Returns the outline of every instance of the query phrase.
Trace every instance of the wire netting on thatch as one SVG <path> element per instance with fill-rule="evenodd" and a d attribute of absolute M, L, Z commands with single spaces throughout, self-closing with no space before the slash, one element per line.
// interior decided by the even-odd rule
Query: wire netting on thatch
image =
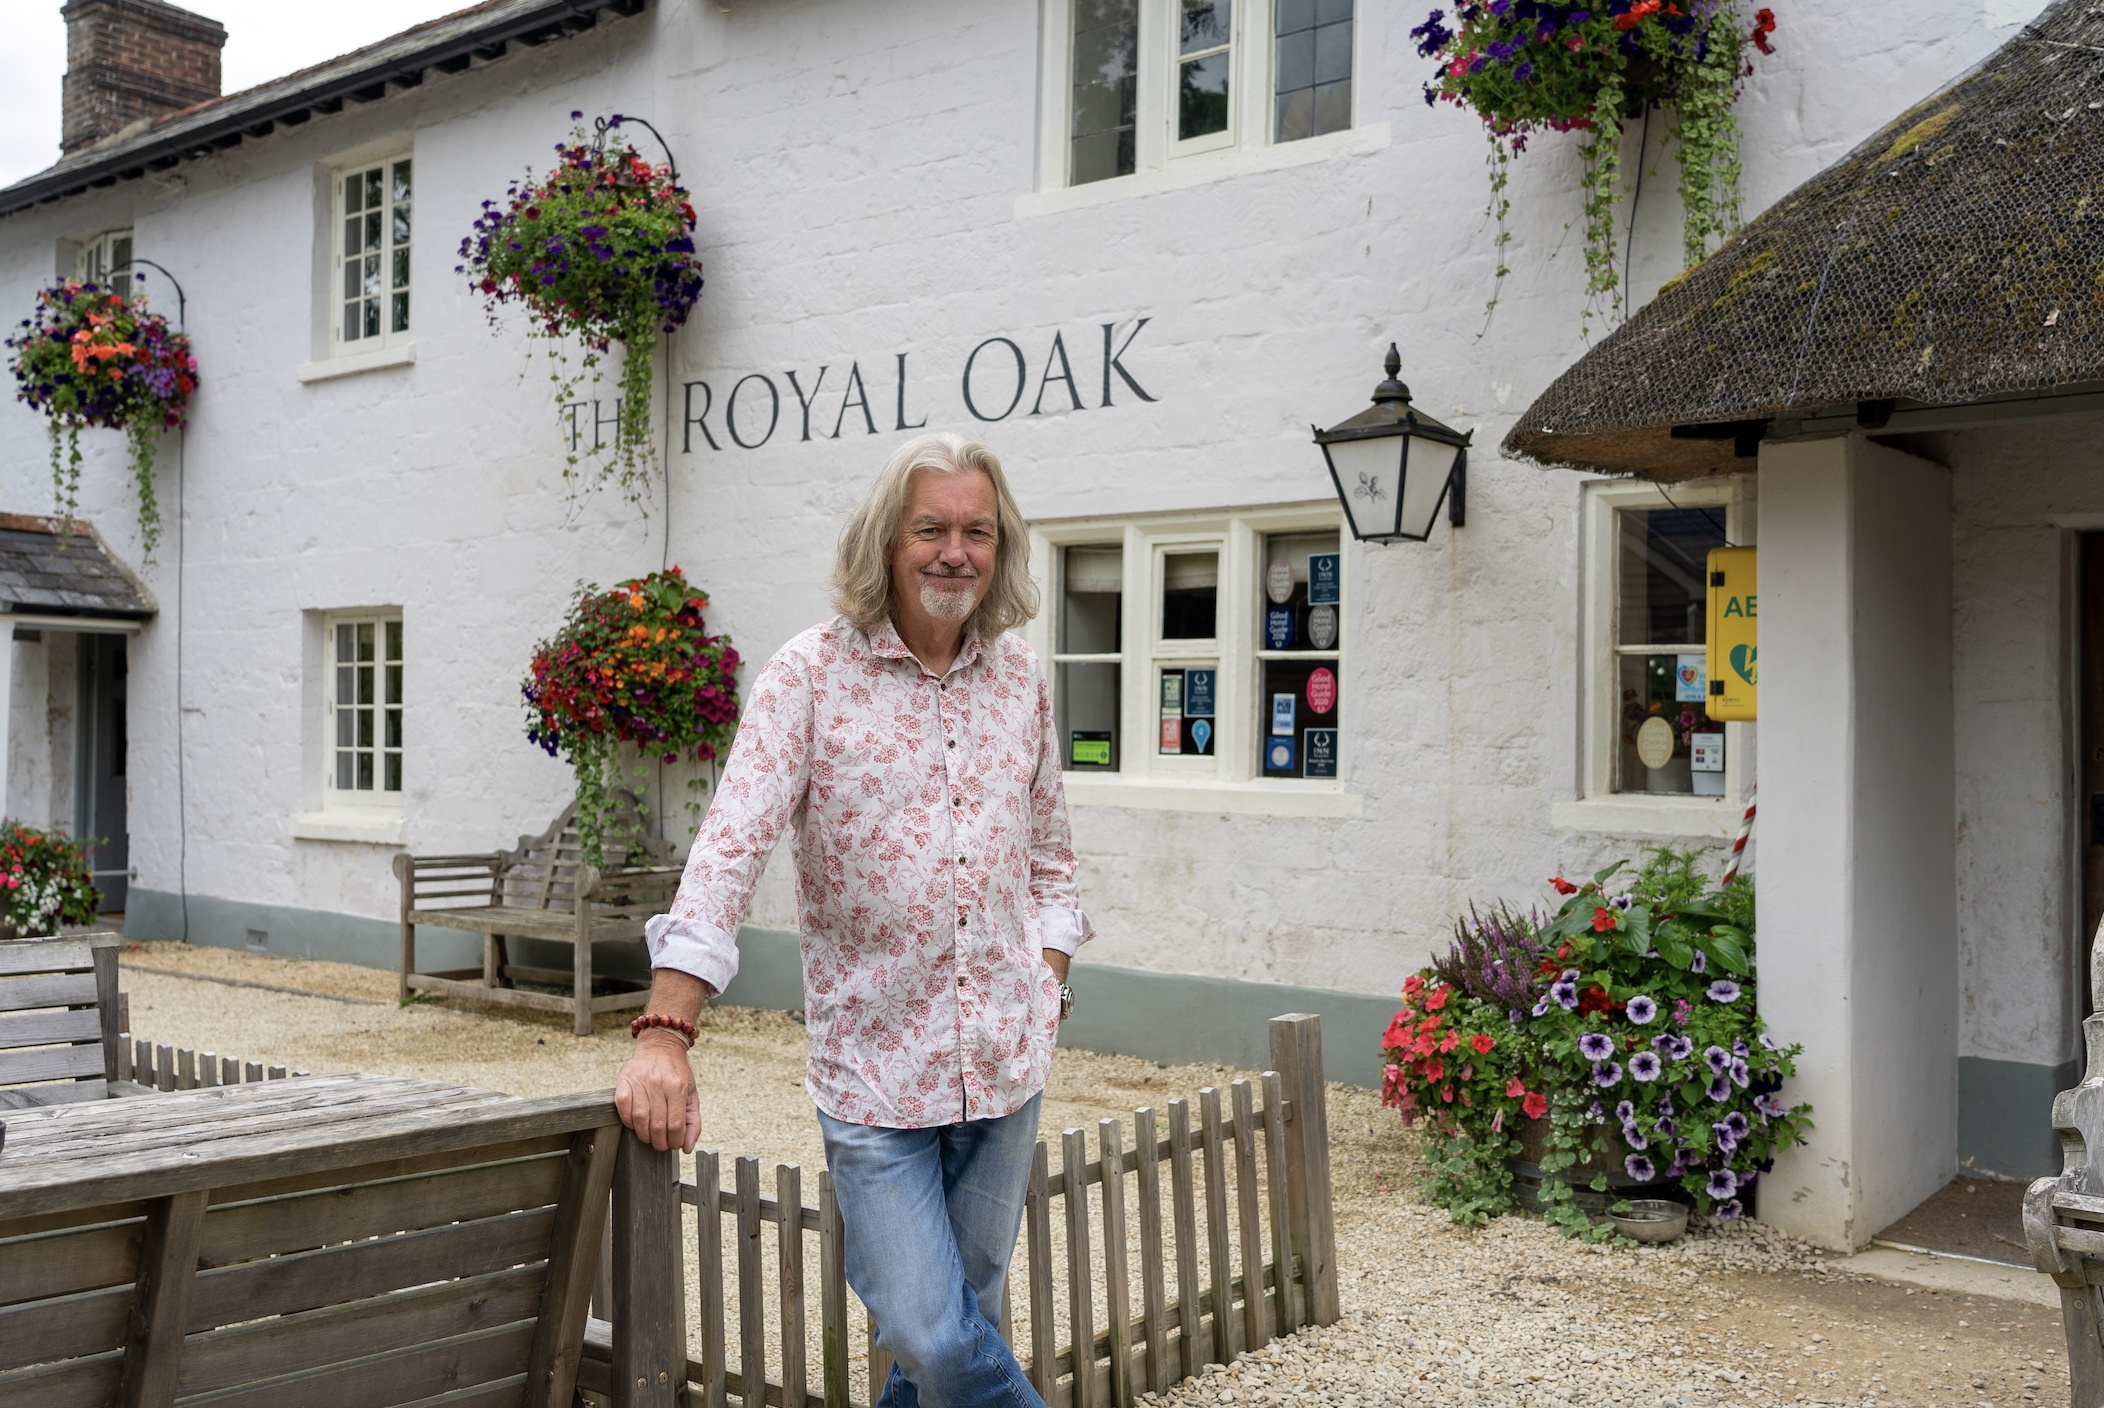
<path fill-rule="evenodd" d="M 1637 440 L 1662 448 L 1668 426 L 1764 420 L 1817 408 L 1893 399 L 1944 405 L 2104 378 L 2104 2 L 2060 0 L 1966 77 L 1910 111 L 1757 218 L 1722 250 L 1673 284 L 1551 384 L 1503 442 L 1505 450 L 1547 462 L 1621 467 Z"/>

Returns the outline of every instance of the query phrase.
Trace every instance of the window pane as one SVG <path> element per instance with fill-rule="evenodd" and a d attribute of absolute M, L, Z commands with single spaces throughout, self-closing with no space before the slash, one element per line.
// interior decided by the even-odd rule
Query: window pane
<path fill-rule="evenodd" d="M 1276 0 L 1276 33 L 1282 36 L 1298 32 L 1311 26 L 1315 21 L 1314 0 Z"/>
<path fill-rule="evenodd" d="M 1231 0 L 1182 0 L 1179 53 L 1194 54 L 1229 43 L 1231 32 Z"/>
<path fill-rule="evenodd" d="M 112 273 L 128 269 L 132 262 L 133 239 L 129 234 L 118 234 L 110 237 L 110 269 Z"/>
<path fill-rule="evenodd" d="M 357 677 L 358 696 L 357 703 L 362 706 L 369 706 L 375 702 L 374 691 L 374 669 L 369 666 L 354 667 Z"/>
<path fill-rule="evenodd" d="M 1130 173 L 1135 169 L 1132 130 L 1135 119 L 1136 89 L 1137 0 L 1077 0 L 1071 51 L 1070 180 L 1074 185 Z"/>
<path fill-rule="evenodd" d="M 1159 725 L 1157 751 L 1162 754 L 1192 756 L 1211 756 L 1216 746 L 1216 706 L 1218 667 L 1209 665 L 1160 669 L 1157 677 Z"/>
<path fill-rule="evenodd" d="M 399 749 L 402 745 L 402 711 L 398 708 L 385 709 L 384 730 L 384 743 L 388 748 Z"/>
<path fill-rule="evenodd" d="M 374 746 L 374 711 L 368 708 L 360 708 L 356 713 L 358 723 L 356 743 L 359 747 L 368 748 Z"/>
<path fill-rule="evenodd" d="M 374 660 L 375 630 L 373 622 L 358 622 L 356 626 L 357 661 L 368 662 Z"/>
<path fill-rule="evenodd" d="M 396 161 L 393 166 L 392 198 L 396 201 L 407 201 L 411 192 L 411 162 L 405 159 Z"/>
<path fill-rule="evenodd" d="M 1186 61 L 1179 66 L 1179 138 L 1185 140 L 1226 130 L 1228 123 L 1228 93 L 1231 54 L 1221 52 L 1202 59 Z"/>
<path fill-rule="evenodd" d="M 373 790 L 374 781 L 373 755 L 369 752 L 357 752 L 356 756 L 356 790 Z"/>
<path fill-rule="evenodd" d="M 375 254 L 366 256 L 361 261 L 361 279 L 360 292 L 370 295 L 381 292 L 381 257 Z"/>
<path fill-rule="evenodd" d="M 392 216 L 392 241 L 398 245 L 409 243 L 410 238 L 410 208 L 406 205 L 399 205 L 394 208 Z"/>
<path fill-rule="evenodd" d="M 348 707 L 339 707 L 336 711 L 336 742 L 338 747 L 347 748 L 353 745 L 355 726 L 355 709 Z"/>
<path fill-rule="evenodd" d="M 385 703 L 399 705 L 402 701 L 402 667 L 398 664 L 389 664 L 386 668 L 386 690 Z"/>
<path fill-rule="evenodd" d="M 1314 130 L 1317 135 L 1348 129 L 1351 125 L 1351 82 L 1346 80 L 1319 86 L 1315 89 Z"/>
<path fill-rule="evenodd" d="M 1063 742 L 1062 765 L 1069 769 L 1115 770 L 1119 762 L 1118 727 L 1120 704 L 1120 667 L 1114 663 L 1065 663 L 1055 666 L 1055 710 L 1059 735 Z"/>
<path fill-rule="evenodd" d="M 1320 83 L 1349 79 L 1351 75 L 1351 24 L 1327 24 L 1314 31 L 1315 82 Z"/>
<path fill-rule="evenodd" d="M 1620 708 L 1619 733 L 1615 756 L 1615 788 L 1620 792 L 1724 796 L 1724 729 L 1703 713 L 1702 692 L 1706 682 L 1700 653 L 1619 656 L 1617 662 Z"/>
<path fill-rule="evenodd" d="M 337 754 L 335 785 L 339 790 L 351 790 L 354 783 L 355 755 L 349 751 L 344 751 Z"/>
<path fill-rule="evenodd" d="M 372 211 L 383 204 L 383 169 L 376 167 L 364 173 L 365 190 L 364 207 Z"/>
<path fill-rule="evenodd" d="M 407 331 L 409 324 L 409 294 L 404 292 L 392 295 L 392 305 L 391 330 L 395 332 Z"/>
<path fill-rule="evenodd" d="M 399 661 L 403 658 L 402 643 L 402 621 L 394 620 L 385 623 L 385 659 L 392 661 Z"/>
<path fill-rule="evenodd" d="M 1215 633 L 1218 584 L 1218 552 L 1170 554 L 1164 560 L 1164 586 L 1162 610 L 1162 638 L 1167 639 L 1211 639 Z"/>
<path fill-rule="evenodd" d="M 1264 543 L 1262 587 L 1264 598 L 1256 624 L 1258 648 L 1266 650 L 1337 650 L 1341 631 L 1341 558 L 1338 532 L 1315 534 L 1282 534 L 1269 536 Z"/>
<path fill-rule="evenodd" d="M 397 753 L 390 753 L 385 756 L 384 765 L 384 790 L 390 792 L 399 792 L 401 788 L 401 756 Z"/>
<path fill-rule="evenodd" d="M 1264 682 L 1259 701 L 1259 749 L 1262 774 L 1267 777 L 1335 777 L 1340 737 L 1341 694 L 1335 661 L 1270 660 L 1264 663 Z"/>
<path fill-rule="evenodd" d="M 378 299 L 366 299 L 362 306 L 363 335 L 367 337 L 376 337 L 380 335 L 380 304 Z"/>
<path fill-rule="evenodd" d="M 337 678 L 336 701 L 337 705 L 349 705 L 355 702 L 354 689 L 354 667 L 340 666 L 336 672 Z"/>
<path fill-rule="evenodd" d="M 336 659 L 340 662 L 350 662 L 355 660 L 355 627 L 348 623 L 341 623 L 335 629 Z"/>
<path fill-rule="evenodd" d="M 1353 14 L 1353 0 L 1315 0 L 1314 22 L 1323 25 L 1351 21 Z"/>
<path fill-rule="evenodd" d="M 1315 58 L 1315 36 L 1311 29 L 1280 37 L 1277 46 L 1276 79 L 1277 91 L 1282 95 L 1309 87 L 1313 82 Z"/>
<path fill-rule="evenodd" d="M 361 175 L 353 174 L 346 177 L 344 187 L 344 209 L 347 214 L 355 214 L 362 209 L 363 182 Z"/>
<path fill-rule="evenodd" d="M 1296 140 L 1314 135 L 1313 118 L 1313 90 L 1303 89 L 1293 93 L 1280 95 L 1276 101 L 1277 111 L 1275 141 Z"/>
<path fill-rule="evenodd" d="M 1121 649 L 1122 548 L 1115 546 L 1065 548 L 1063 556 L 1063 595 L 1057 651 L 1062 654 L 1090 654 L 1111 653 Z"/>
<path fill-rule="evenodd" d="M 383 213 L 374 209 L 363 216 L 363 233 L 361 249 L 365 252 L 376 253 L 383 248 Z"/>
<path fill-rule="evenodd" d="M 409 282 L 409 251 L 405 248 L 397 248 L 392 255 L 392 287 L 398 290 L 407 289 Z"/>
<path fill-rule="evenodd" d="M 1625 510 L 1618 515 L 1620 541 L 1618 641 L 1620 645 L 1667 644 L 1699 645 L 1707 639 L 1705 618 L 1707 553 L 1724 545 L 1724 509 L 1712 508 Z"/>

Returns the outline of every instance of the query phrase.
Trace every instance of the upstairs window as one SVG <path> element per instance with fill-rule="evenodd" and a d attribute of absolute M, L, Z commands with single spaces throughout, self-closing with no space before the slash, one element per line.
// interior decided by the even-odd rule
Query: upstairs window
<path fill-rule="evenodd" d="M 336 212 L 333 346 L 337 352 L 370 351 L 407 342 L 411 324 L 412 161 L 407 155 L 376 163 L 364 163 L 340 172 L 333 183 Z"/>
<path fill-rule="evenodd" d="M 1273 141 L 1284 142 L 1340 131 L 1351 126 L 1353 57 L 1353 0 L 1276 0 L 1275 19 L 1276 42 Z"/>
<path fill-rule="evenodd" d="M 116 280 L 128 279 L 133 259 L 133 232 L 129 227 L 104 232 L 85 242 L 81 247 L 75 261 L 75 276 L 77 280 L 108 287 Z"/>
<path fill-rule="evenodd" d="M 1131 173 L 1135 170 L 1135 140 L 1138 16 L 1138 0 L 1073 0 L 1070 129 L 1071 134 L 1070 181 L 1076 185 Z"/>
<path fill-rule="evenodd" d="M 1234 18 L 1232 0 L 1178 0 L 1180 10 L 1178 31 L 1176 136 L 1180 144 L 1204 139 L 1231 137 L 1232 113 Z"/>

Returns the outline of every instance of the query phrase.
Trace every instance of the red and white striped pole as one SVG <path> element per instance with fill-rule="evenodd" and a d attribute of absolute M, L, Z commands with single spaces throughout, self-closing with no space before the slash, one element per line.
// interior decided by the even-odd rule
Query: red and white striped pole
<path fill-rule="evenodd" d="M 1749 839 L 1756 815 L 1757 785 L 1749 789 L 1748 800 L 1737 835 L 1729 852 L 1729 863 L 1720 885 L 1728 885 L 1739 872 L 1743 861 L 1743 853 Z"/>

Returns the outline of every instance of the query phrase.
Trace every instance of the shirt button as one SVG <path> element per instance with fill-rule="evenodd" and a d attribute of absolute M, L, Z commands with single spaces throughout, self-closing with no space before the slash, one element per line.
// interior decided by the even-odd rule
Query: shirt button
<path fill-rule="evenodd" d="M 947 747 L 954 748 L 956 744 L 954 739 L 947 740 Z"/>
<path fill-rule="evenodd" d="M 962 802 L 961 796 L 953 796 L 953 807 L 961 806 Z"/>

